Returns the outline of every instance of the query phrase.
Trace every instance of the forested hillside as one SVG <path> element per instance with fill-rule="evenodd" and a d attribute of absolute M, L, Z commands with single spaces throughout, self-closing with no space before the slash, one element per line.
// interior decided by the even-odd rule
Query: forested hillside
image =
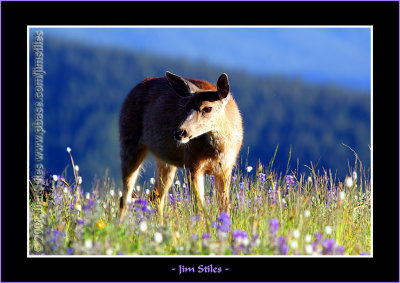
<path fill-rule="evenodd" d="M 268 164 L 278 144 L 279 148 L 274 163 L 274 169 L 285 172 L 291 147 L 291 169 L 296 169 L 298 159 L 299 171 L 309 170 L 303 165 L 318 164 L 318 168 L 330 169 L 342 179 L 348 172 L 348 161 L 354 165 L 354 155 L 343 143 L 354 149 L 366 168 L 370 166 L 370 94 L 343 89 L 336 86 L 307 84 L 296 78 L 270 77 L 257 76 L 207 64 L 203 62 L 193 62 L 163 58 L 155 55 L 123 50 L 100 48 L 93 46 L 56 40 L 47 37 L 44 48 L 45 60 L 45 95 L 44 99 L 45 127 L 45 167 L 55 173 L 60 174 L 70 162 L 66 147 L 71 147 L 75 161 L 79 166 L 84 182 L 89 186 L 93 179 L 94 175 L 103 176 L 108 167 L 110 177 L 115 178 L 117 186 L 120 186 L 118 126 L 119 110 L 126 95 L 136 84 L 148 76 L 164 76 L 166 69 L 183 76 L 204 79 L 214 83 L 223 71 L 229 75 L 232 93 L 237 101 L 243 117 L 245 133 L 241 155 L 243 168 L 249 147 L 248 163 L 255 168 L 259 159 L 263 164 Z M 153 174 L 152 166 L 148 165 L 145 177 Z"/>

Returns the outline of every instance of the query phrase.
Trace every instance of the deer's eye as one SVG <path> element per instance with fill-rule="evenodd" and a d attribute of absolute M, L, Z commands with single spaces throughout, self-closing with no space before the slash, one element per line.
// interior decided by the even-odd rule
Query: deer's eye
<path fill-rule="evenodd" d="M 204 107 L 202 111 L 204 112 L 202 113 L 208 113 L 212 111 L 212 107 L 206 107 L 205 108 Z"/>

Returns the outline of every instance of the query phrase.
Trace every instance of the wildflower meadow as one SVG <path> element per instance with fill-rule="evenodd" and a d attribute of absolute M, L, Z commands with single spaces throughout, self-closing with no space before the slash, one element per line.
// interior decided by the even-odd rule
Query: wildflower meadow
<path fill-rule="evenodd" d="M 185 172 L 176 175 L 176 179 L 168 194 L 168 199 L 164 212 L 164 219 L 160 219 L 156 205 L 148 201 L 154 182 L 154 178 L 137 183 L 136 192 L 139 197 L 134 200 L 123 221 L 119 220 L 119 199 L 122 195 L 120 187 L 108 176 L 91 181 L 82 179 L 79 175 L 79 167 L 73 160 L 71 149 L 67 147 L 67 152 L 70 156 L 74 175 L 70 176 L 46 173 L 43 194 L 35 195 L 34 185 L 30 182 L 29 214 L 29 255 L 102 255 L 109 256 L 128 255 L 132 256 L 147 255 L 213 255 L 240 256 L 245 255 L 268 256 L 349 256 L 371 255 L 372 234 L 371 219 L 372 197 L 369 170 L 363 167 L 356 154 L 354 166 L 349 166 L 348 176 L 340 181 L 331 170 L 317 170 L 309 166 L 309 173 L 302 173 L 286 168 L 286 172 L 279 172 L 273 167 L 274 159 L 267 165 L 257 164 L 244 166 L 245 170 L 235 169 L 232 176 L 230 192 L 230 208 L 228 212 L 218 212 L 213 176 L 205 176 L 205 202 L 204 211 L 197 205 Z M 43 205 L 40 214 L 43 231 L 43 253 L 36 253 L 33 248 L 33 215 L 39 212 L 33 209 L 33 203 L 39 199 Z"/>

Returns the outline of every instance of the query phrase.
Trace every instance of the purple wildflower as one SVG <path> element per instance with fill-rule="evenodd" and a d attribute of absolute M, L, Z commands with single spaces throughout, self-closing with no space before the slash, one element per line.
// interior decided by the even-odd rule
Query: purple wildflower
<path fill-rule="evenodd" d="M 318 246 L 320 243 L 322 239 L 322 235 L 323 236 L 321 233 L 315 232 L 314 236 L 315 238 L 314 242 L 312 244 L 313 250 L 314 252 L 317 251 Z"/>
<path fill-rule="evenodd" d="M 320 240 L 321 240 L 323 235 L 321 233 L 315 232 L 314 236 L 315 238 L 315 242 L 320 242 Z"/>
<path fill-rule="evenodd" d="M 328 255 L 333 253 L 335 246 L 335 240 L 331 238 L 327 238 L 329 239 L 325 239 L 322 243 L 323 250 L 323 254 Z"/>
<path fill-rule="evenodd" d="M 53 237 L 51 238 L 51 242 L 56 242 L 61 233 L 59 232 L 61 231 L 55 230 L 53 232 Z"/>
<path fill-rule="evenodd" d="M 195 223 L 200 220 L 200 215 L 198 214 L 194 215 L 191 217 L 193 223 Z"/>
<path fill-rule="evenodd" d="M 144 199 L 140 199 L 140 198 L 135 201 L 136 211 L 148 212 L 152 211 L 146 206 L 148 206 L 148 202 Z"/>
<path fill-rule="evenodd" d="M 237 254 L 242 251 L 243 252 L 245 252 L 245 250 L 249 243 L 247 234 L 245 231 L 235 230 L 232 235 L 232 250 L 233 254 Z"/>
<path fill-rule="evenodd" d="M 202 239 L 206 240 L 211 238 L 211 235 L 208 233 L 203 233 L 202 235 Z"/>
<path fill-rule="evenodd" d="M 334 239 L 330 238 L 327 239 L 326 239 L 322 242 L 322 246 L 323 250 L 322 249 L 322 254 L 327 255 L 342 255 L 344 251 L 344 247 L 336 244 Z"/>
<path fill-rule="evenodd" d="M 62 205 L 63 201 L 63 198 L 61 193 L 57 193 L 55 196 L 54 201 L 55 199 L 55 205 Z"/>
<path fill-rule="evenodd" d="M 271 218 L 269 222 L 270 229 L 270 233 L 273 235 L 275 235 L 279 227 L 279 220 L 277 219 Z"/>
<path fill-rule="evenodd" d="M 289 247 L 285 238 L 286 237 L 279 237 L 278 239 L 279 251 L 281 255 L 286 255 L 288 253 Z"/>
<path fill-rule="evenodd" d="M 274 182 L 274 185 L 269 187 L 268 191 L 269 197 L 272 202 L 273 204 L 278 195 L 276 189 L 277 186 L 277 182 Z"/>
<path fill-rule="evenodd" d="M 286 195 L 290 194 L 289 193 L 289 191 L 292 187 L 293 186 L 294 188 L 294 177 L 291 175 L 286 175 L 285 179 L 286 181 L 286 186 L 287 190 L 286 191 Z"/>
<path fill-rule="evenodd" d="M 73 249 L 70 247 L 68 247 L 67 252 L 70 256 L 71 255 L 73 254 Z"/>
<path fill-rule="evenodd" d="M 343 255 L 344 251 L 344 247 L 342 246 L 337 246 L 335 249 L 335 254 L 342 255 Z"/>
<path fill-rule="evenodd" d="M 231 220 L 229 214 L 225 212 L 221 212 L 221 213 L 217 219 L 216 219 L 218 223 L 217 228 L 218 231 L 227 232 L 231 231 L 230 230 L 230 228 Z"/>
<path fill-rule="evenodd" d="M 68 205 L 67 211 L 74 211 L 75 210 L 75 206 L 74 202 L 70 202 Z"/>
<path fill-rule="evenodd" d="M 83 204 L 82 210 L 83 209 L 85 211 L 86 211 L 90 209 L 95 205 L 95 201 L 93 199 L 89 199 L 87 204 Z"/>
<path fill-rule="evenodd" d="M 259 173 L 258 178 L 258 182 L 259 180 L 260 187 L 264 187 L 264 185 L 266 181 L 266 174 L 264 173 Z"/>
<path fill-rule="evenodd" d="M 244 231 L 239 230 L 235 230 L 232 234 L 233 238 L 233 240 L 240 238 L 247 238 L 247 233 Z"/>

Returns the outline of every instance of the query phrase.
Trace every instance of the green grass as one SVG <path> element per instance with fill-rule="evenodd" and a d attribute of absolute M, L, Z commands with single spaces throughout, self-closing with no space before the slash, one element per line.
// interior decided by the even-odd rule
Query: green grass
<path fill-rule="evenodd" d="M 205 184 L 206 198 L 204 214 L 197 206 L 193 194 L 188 193 L 186 176 L 180 176 L 180 184 L 174 185 L 169 192 L 173 203 L 169 198 L 165 207 L 163 222 L 157 213 L 157 208 L 146 200 L 146 190 L 151 190 L 152 185 L 148 182 L 141 184 L 140 198 L 133 204 L 122 222 L 118 219 L 120 188 L 116 187 L 109 177 L 94 181 L 91 186 L 83 182 L 79 187 L 79 195 L 76 189 L 79 171 L 75 171 L 73 180 L 63 181 L 59 176 L 56 182 L 49 176 L 47 192 L 51 194 L 44 200 L 35 201 L 32 197 L 30 204 L 30 235 L 29 248 L 31 254 L 62 255 L 95 255 L 242 255 L 358 255 L 371 252 L 371 188 L 369 178 L 364 168 L 355 164 L 354 168 L 349 168 L 352 184 L 337 179 L 328 171 L 318 172 L 311 168 L 308 175 L 291 172 L 281 173 L 273 171 L 271 162 L 267 167 L 261 165 L 249 172 L 235 171 L 231 182 L 230 207 L 229 216 L 220 216 L 211 178 L 207 175 Z M 41 241 L 44 250 L 40 253 L 34 252 L 34 217 L 38 215 L 34 204 L 39 202 L 43 237 Z M 274 221 L 280 224 L 274 232 Z M 353 178 L 353 171 L 357 172 L 358 178 Z"/>

